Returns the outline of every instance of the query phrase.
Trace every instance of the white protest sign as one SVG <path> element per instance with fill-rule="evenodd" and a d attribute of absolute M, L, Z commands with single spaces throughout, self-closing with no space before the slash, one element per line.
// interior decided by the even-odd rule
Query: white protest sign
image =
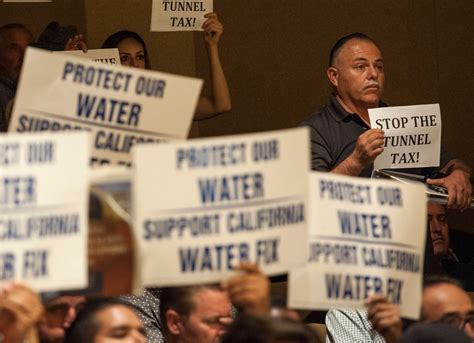
<path fill-rule="evenodd" d="M 167 32 L 168 31 L 202 31 L 202 26 L 205 20 L 204 15 L 213 11 L 213 0 L 184 1 L 174 0 L 153 0 L 152 6 L 151 27 L 151 31 Z"/>
<path fill-rule="evenodd" d="M 8 131 L 21 133 L 35 131 L 83 130 L 92 131 L 92 165 L 118 164 L 129 165 L 131 160 L 130 148 L 136 143 L 145 142 L 156 142 L 175 138 L 182 139 L 186 137 L 190 127 L 202 85 L 202 80 L 133 68 L 100 64 L 77 57 L 51 53 L 32 48 L 28 48 L 26 53 L 10 125 Z"/>
<path fill-rule="evenodd" d="M 119 52 L 117 48 L 113 48 L 109 49 L 89 49 L 86 53 L 81 50 L 56 51 L 53 53 L 59 54 L 75 56 L 80 57 L 99 63 L 104 64 L 119 65 L 121 64 L 120 59 Z"/>
<path fill-rule="evenodd" d="M 406 106 L 369 109 L 370 120 L 373 128 L 379 128 L 384 130 L 385 134 L 384 151 L 376 159 L 374 163 L 374 169 L 434 167 L 440 165 L 441 131 L 441 117 L 439 104 Z"/>
<path fill-rule="evenodd" d="M 84 288 L 87 284 L 88 194 L 88 161 L 90 157 L 89 146 L 90 135 L 86 133 L 55 133 L 57 134 L 4 135 L 0 141 L 0 284 L 10 280 L 21 280 L 38 291 L 48 291 Z"/>
<path fill-rule="evenodd" d="M 426 223 L 426 197 L 423 185 L 408 185 L 389 181 L 373 180 L 313 172 L 310 179 L 309 250 L 308 264 L 304 267 L 291 270 L 289 277 L 289 306 L 293 308 L 315 309 L 342 308 L 363 308 L 363 302 L 370 294 L 379 293 L 385 296 L 393 303 L 400 305 L 402 316 L 415 319 L 419 316 L 421 300 L 421 291 Z"/>
<path fill-rule="evenodd" d="M 141 253 L 142 281 L 144 286 L 165 286 L 215 282 L 232 273 L 232 267 L 243 261 L 257 262 L 264 272 L 271 275 L 286 273 L 290 268 L 303 264 L 306 259 L 306 250 L 301 248 L 307 243 L 306 209 L 308 189 L 309 153 L 309 137 L 306 127 L 284 131 L 194 140 L 187 142 L 137 146 L 134 150 L 133 200 L 132 204 L 136 237 Z"/>

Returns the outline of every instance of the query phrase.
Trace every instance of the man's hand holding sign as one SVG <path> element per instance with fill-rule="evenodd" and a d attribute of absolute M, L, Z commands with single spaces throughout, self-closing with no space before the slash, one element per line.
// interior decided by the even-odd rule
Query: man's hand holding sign
<path fill-rule="evenodd" d="M 439 104 L 424 105 L 368 109 L 372 126 L 384 130 L 383 152 L 374 160 L 374 169 L 388 169 L 438 167 L 442 163 L 447 163 L 440 170 L 447 175 L 439 179 L 429 179 L 426 183 L 444 187 L 448 190 L 448 207 L 467 208 L 471 201 L 470 169 L 461 161 L 452 158 L 449 162 L 441 160 L 441 117 Z"/>

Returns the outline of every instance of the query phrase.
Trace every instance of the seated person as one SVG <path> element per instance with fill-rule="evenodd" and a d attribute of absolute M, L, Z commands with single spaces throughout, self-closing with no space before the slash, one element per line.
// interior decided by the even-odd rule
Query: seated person
<path fill-rule="evenodd" d="M 222 66 L 220 61 L 218 49 L 218 44 L 223 31 L 223 26 L 215 13 L 209 13 L 204 16 L 208 19 L 203 23 L 204 35 L 209 60 L 211 85 L 211 96 L 202 96 L 199 98 L 195 114 L 194 120 L 200 120 L 210 118 L 220 113 L 231 110 L 231 102 L 229 90 Z M 120 31 L 113 34 L 106 39 L 102 45 L 102 48 L 118 48 L 122 65 L 125 65 L 138 68 L 151 69 L 148 53 L 145 42 L 137 33 L 129 31 Z"/>
<path fill-rule="evenodd" d="M 145 331 L 142 323 L 132 309 L 126 304 L 116 299 L 106 298 L 98 298 L 86 301 L 78 314 L 76 319 L 66 332 L 64 341 L 68 343 L 104 343 L 114 341 L 122 341 L 142 343 L 146 343 Z"/>
<path fill-rule="evenodd" d="M 85 296 L 79 295 L 60 295 L 49 297 L 47 293 L 43 298 L 43 302 L 45 310 L 39 324 L 39 329 L 40 339 L 42 343 L 61 343 L 64 339 L 65 332 L 76 318 L 78 309 L 83 305 L 86 299 Z"/>
<path fill-rule="evenodd" d="M 146 327 L 148 340 L 152 343 L 164 342 L 166 336 L 167 340 L 178 342 L 186 341 L 190 337 L 199 338 L 202 343 L 210 342 L 223 335 L 232 318 L 232 304 L 242 312 L 258 315 L 263 314 L 268 314 L 270 309 L 269 296 L 269 279 L 259 271 L 258 267 L 252 264 L 244 263 L 234 269 L 245 272 L 223 281 L 221 285 L 204 285 L 146 290 L 142 296 L 127 296 L 121 298 L 132 306 L 133 306 Z"/>
<path fill-rule="evenodd" d="M 382 296 L 374 295 L 367 300 L 367 311 L 331 310 L 327 313 L 326 324 L 328 332 L 327 342 L 351 342 L 355 341 L 374 342 L 396 342 L 402 334 L 403 327 L 398 306 L 388 302 Z M 434 322 L 445 323 L 462 330 L 472 339 L 474 339 L 474 312 L 471 299 L 456 280 L 445 277 L 431 277 L 426 280 L 423 288 L 420 321 L 425 323 Z"/>

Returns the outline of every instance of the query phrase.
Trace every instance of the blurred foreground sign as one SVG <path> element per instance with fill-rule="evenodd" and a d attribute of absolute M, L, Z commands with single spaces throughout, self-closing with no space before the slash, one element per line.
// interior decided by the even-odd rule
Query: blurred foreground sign
<path fill-rule="evenodd" d="M 202 80 L 144 70 L 97 63 L 78 57 L 62 54 L 55 54 L 28 47 L 25 57 L 9 131 L 22 133 L 36 131 L 86 130 L 92 132 L 92 165 L 118 164 L 129 165 L 131 158 L 130 150 L 134 144 L 142 142 L 155 142 L 172 139 L 183 139 L 187 137 L 202 85 Z"/>
<path fill-rule="evenodd" d="M 9 135 L 0 138 L 0 283 L 11 280 L 21 280 L 38 291 L 85 288 L 87 282 L 87 248 L 88 226 L 87 211 L 88 185 L 89 135 L 85 133 L 61 134 Z"/>
<path fill-rule="evenodd" d="M 293 269 L 289 276 L 289 306 L 295 308 L 321 310 L 332 308 L 364 308 L 364 300 L 373 293 L 380 293 L 390 301 L 400 306 L 402 316 L 416 320 L 420 314 L 422 280 L 426 226 L 426 196 L 422 185 L 403 184 L 391 181 L 373 180 L 313 172 L 310 181 L 311 196 L 309 222 L 309 258 L 306 267 Z"/>
<path fill-rule="evenodd" d="M 257 262 L 265 273 L 272 275 L 284 273 L 306 261 L 306 250 L 301 248 L 307 244 L 306 208 L 308 188 L 309 156 L 309 139 L 306 127 L 291 130 L 217 138 L 193 140 L 188 142 L 137 146 L 134 153 L 133 201 L 134 227 L 141 254 L 142 280 L 144 286 L 165 286 L 215 282 L 232 273 L 232 267 L 243 261 Z"/>

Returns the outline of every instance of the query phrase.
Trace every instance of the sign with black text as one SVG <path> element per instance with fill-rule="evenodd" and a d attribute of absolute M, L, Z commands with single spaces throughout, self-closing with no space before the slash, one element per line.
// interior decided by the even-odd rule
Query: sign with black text
<path fill-rule="evenodd" d="M 309 136 L 306 127 L 282 131 L 194 140 L 187 142 L 137 146 L 134 150 L 134 166 L 132 210 L 136 237 L 141 253 L 142 282 L 144 286 L 168 286 L 215 282 L 232 273 L 232 268 L 239 263 L 250 261 L 258 264 L 265 273 L 272 275 L 284 273 L 306 260 L 306 250 L 300 248 L 307 243 L 306 209 L 308 190 L 309 152 Z"/>
<path fill-rule="evenodd" d="M 54 53 L 68 55 L 85 58 L 94 62 L 104 64 L 119 65 L 121 64 L 119 54 L 118 48 L 113 48 L 109 49 L 89 49 L 86 53 L 81 50 L 54 51 Z"/>
<path fill-rule="evenodd" d="M 186 1 L 174 0 L 153 0 L 152 6 L 151 27 L 151 31 L 159 31 L 163 32 L 170 31 L 203 31 L 202 26 L 205 20 L 204 15 L 213 11 L 213 0 Z"/>
<path fill-rule="evenodd" d="M 12 280 L 23 281 L 37 291 L 49 291 L 79 289 L 87 286 L 88 192 L 88 162 L 90 157 L 89 146 L 90 135 L 83 133 L 55 133 L 57 134 L 5 135 L 0 139 L 0 284 Z"/>
<path fill-rule="evenodd" d="M 441 117 L 439 104 L 431 104 L 429 105 L 424 105 L 393 107 L 386 107 L 369 109 L 370 120 L 372 124 L 372 128 L 378 128 L 383 129 L 385 134 L 384 143 L 384 151 L 376 159 L 374 163 L 374 169 L 437 167 L 440 163 L 441 133 Z"/>
<path fill-rule="evenodd" d="M 293 269 L 289 275 L 289 307 L 315 310 L 355 308 L 364 308 L 364 300 L 369 296 L 376 293 L 384 296 L 391 302 L 400 306 L 402 316 L 416 320 L 420 313 L 426 225 L 426 196 L 422 184 L 403 184 L 391 181 L 373 180 L 336 175 L 329 173 L 312 172 L 310 180 L 310 194 L 308 263 L 305 267 Z"/>
<path fill-rule="evenodd" d="M 25 57 L 9 130 L 10 132 L 59 131 L 84 130 L 92 133 L 92 156 L 91 161 L 93 166 L 113 164 L 130 165 L 131 157 L 130 151 L 132 146 L 137 143 L 159 142 L 165 140 L 186 138 L 191 124 L 202 85 L 202 80 L 134 68 L 103 64 L 64 54 L 55 54 L 28 47 Z"/>

